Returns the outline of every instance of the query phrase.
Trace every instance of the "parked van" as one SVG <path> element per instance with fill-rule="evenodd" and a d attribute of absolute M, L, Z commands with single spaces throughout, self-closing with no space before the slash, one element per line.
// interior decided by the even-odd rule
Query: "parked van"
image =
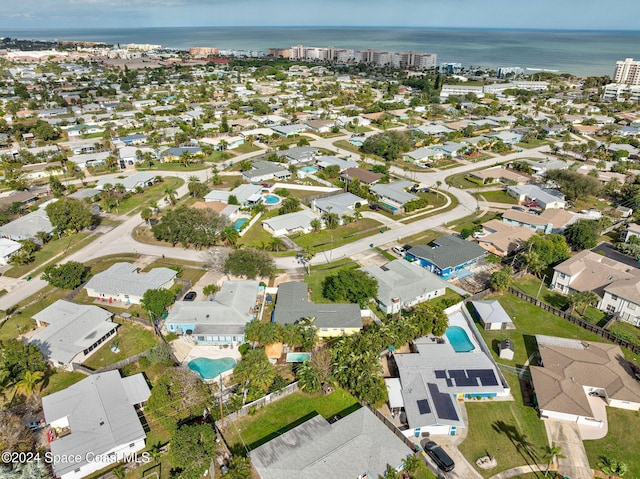
<path fill-rule="evenodd" d="M 393 246 L 392 249 L 392 251 L 400 256 L 404 257 L 405 253 L 405 249 L 399 246 Z"/>

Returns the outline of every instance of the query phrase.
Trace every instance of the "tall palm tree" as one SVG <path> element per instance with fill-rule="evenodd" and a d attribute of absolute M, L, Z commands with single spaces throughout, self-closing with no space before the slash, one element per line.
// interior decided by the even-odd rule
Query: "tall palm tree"
<path fill-rule="evenodd" d="M 546 447 L 544 451 L 544 456 L 547 460 L 547 464 L 544 476 L 547 476 L 550 469 L 551 464 L 557 459 L 563 459 L 567 457 L 562 454 L 562 447 L 554 443 L 550 444 L 552 445 Z"/>
<path fill-rule="evenodd" d="M 22 379 L 15 384 L 15 393 L 21 393 L 28 397 L 32 395 L 36 392 L 38 388 L 38 384 L 42 381 L 44 376 L 43 372 L 39 371 L 27 371 Z"/>
<path fill-rule="evenodd" d="M 176 191 L 175 189 L 171 187 L 166 187 L 168 188 L 165 188 L 164 192 L 166 196 L 165 198 L 171 205 L 175 205 L 176 203 Z"/>
<path fill-rule="evenodd" d="M 278 237 L 273 237 L 270 242 L 269 245 L 271 250 L 274 251 L 279 252 L 280 249 L 284 248 L 284 244 L 282 239 Z"/>
<path fill-rule="evenodd" d="M 227 226 L 221 230 L 220 235 L 220 239 L 228 246 L 234 246 L 240 238 L 240 234 L 236 229 L 231 226 Z"/>

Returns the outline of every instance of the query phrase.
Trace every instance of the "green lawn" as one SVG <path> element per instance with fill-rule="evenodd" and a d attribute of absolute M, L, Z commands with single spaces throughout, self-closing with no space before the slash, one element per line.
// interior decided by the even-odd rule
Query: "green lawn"
<path fill-rule="evenodd" d="M 380 230 L 386 229 L 383 224 L 375 220 L 367 218 L 363 218 L 358 221 L 339 226 L 334 229 L 326 229 L 316 233 L 303 234 L 290 238 L 303 248 L 309 247 L 318 254 L 322 252 L 373 234 L 380 234 Z"/>
<path fill-rule="evenodd" d="M 483 196 L 485 200 L 489 202 L 500 203 L 512 204 L 514 205 L 519 203 L 516 199 L 509 195 L 505 191 L 499 190 L 497 191 L 488 191 L 476 194 L 475 196 L 479 198 Z"/>
<path fill-rule="evenodd" d="M 484 215 L 480 217 L 475 217 L 475 215 L 472 215 L 466 218 L 461 219 L 453 228 L 456 231 L 461 232 L 463 229 L 476 227 L 486 222 L 499 217 L 500 213 L 489 211 Z M 449 226 L 452 227 L 451 223 Z"/>
<path fill-rule="evenodd" d="M 59 240 L 56 236 L 35 253 L 35 261 L 26 265 L 14 265 L 3 274 L 13 278 L 19 278 L 32 271 L 37 269 L 41 265 L 61 253 L 71 251 L 84 246 L 95 239 L 97 236 L 91 236 L 86 232 L 81 232 L 76 234 L 67 236 L 62 236 Z"/>
<path fill-rule="evenodd" d="M 586 440 L 584 444 L 590 464 L 593 469 L 598 469 L 598 463 L 601 457 L 621 461 L 628 465 L 628 471 L 625 477 L 632 478 L 640 478 L 640 472 L 640 438 L 637 429 L 640 419 L 640 413 L 631 411 L 607 407 L 607 413 L 609 429 L 606 437 L 596 441 Z"/>
<path fill-rule="evenodd" d="M 339 140 L 333 143 L 333 145 L 337 147 L 357 154 L 361 154 L 360 148 L 352 144 L 345 140 Z"/>
<path fill-rule="evenodd" d="M 546 283 L 542 284 L 542 280 L 532 275 L 528 274 L 514 282 L 513 287 L 518 290 L 526 294 L 535 298 L 536 297 L 541 301 L 560 310 L 564 310 L 568 305 L 567 297 L 556 291 L 553 291 L 547 288 Z"/>
<path fill-rule="evenodd" d="M 158 338 L 149 330 L 139 325 L 132 322 L 125 322 L 116 320 L 114 321 L 120 323 L 117 333 L 113 338 L 109 338 L 83 365 L 95 370 L 117 362 L 154 347 L 158 342 Z M 119 353 L 114 353 L 111 349 L 111 345 L 114 340 L 118 342 Z"/>
<path fill-rule="evenodd" d="M 259 151 L 262 149 L 258 146 L 253 144 L 254 145 L 247 143 L 243 143 L 243 144 L 238 146 L 238 147 L 231 150 L 228 150 L 228 152 L 239 155 Z"/>
<path fill-rule="evenodd" d="M 428 302 L 436 306 L 443 306 L 445 310 L 448 305 L 456 304 L 463 300 L 463 296 L 462 296 L 451 289 L 446 287 L 445 295 L 429 300 Z"/>
<path fill-rule="evenodd" d="M 544 424 L 539 418 L 537 412 L 534 408 L 524 406 L 518 378 L 513 375 L 505 376 L 510 385 L 514 401 L 466 401 L 466 407 L 469 418 L 467 437 L 458 448 L 471 464 L 475 464 L 475 460 L 490 453 L 496 457 L 498 464 L 496 468 L 489 470 L 475 469 L 485 477 L 490 477 L 502 471 L 529 463 L 543 462 L 542 456 L 544 449 L 547 445 L 547 438 Z M 536 459 L 532 459 L 527 451 L 531 452 Z"/>
<path fill-rule="evenodd" d="M 640 329 L 632 324 L 620 321 L 616 321 L 618 322 L 613 323 L 609 329 L 612 333 L 633 343 L 640 345 Z"/>
<path fill-rule="evenodd" d="M 312 293 L 312 300 L 317 303 L 328 303 L 332 302 L 322 297 L 322 283 L 327 276 L 335 275 L 338 271 L 344 267 L 351 268 L 355 268 L 359 266 L 349 258 L 345 258 L 325 265 L 312 267 L 310 276 L 306 274 L 305 281 L 309 286 Z"/>
<path fill-rule="evenodd" d="M 198 171 L 203 170 L 211 166 L 205 163 L 201 163 L 193 162 L 188 165 L 178 162 L 153 162 L 151 168 L 145 163 L 141 163 L 136 166 L 136 170 L 141 171 L 176 171 L 181 172 Z"/>
<path fill-rule="evenodd" d="M 340 413 L 343 417 L 354 410 L 360 407 L 356 400 L 347 392 L 339 388 L 336 391 L 326 396 L 322 395 L 309 396 L 300 392 L 294 393 L 270 404 L 261 409 L 254 415 L 237 419 L 232 424 L 226 423 L 224 435 L 227 443 L 232 450 L 244 450 L 243 444 L 250 449 L 254 449 L 281 434 L 297 426 L 303 422 L 318 414 L 328 418 Z"/>
<path fill-rule="evenodd" d="M 68 290 L 60 290 L 52 286 L 47 286 L 37 294 L 37 296 L 29 298 L 16 306 L 11 314 L 9 319 L 0 323 L 0 340 L 16 338 L 21 334 L 23 334 L 36 327 L 35 320 L 32 319 L 34 315 L 58 300 L 63 298 L 68 294 Z"/>
<path fill-rule="evenodd" d="M 52 374 L 45 380 L 41 395 L 44 396 L 60 391 L 87 377 L 85 374 L 58 370 L 53 370 Z"/>
<path fill-rule="evenodd" d="M 116 209 L 116 212 L 127 212 L 131 214 L 137 211 L 137 208 L 152 201 L 158 201 L 166 196 L 165 191 L 168 187 L 175 191 L 185 182 L 181 178 L 173 177 L 165 177 L 163 181 L 145 189 L 141 194 L 134 193 L 128 198 L 124 199 Z"/>
<path fill-rule="evenodd" d="M 181 266 L 182 269 L 178 276 L 179 278 L 190 281 L 194 284 L 206 273 L 206 269 L 196 268 L 192 268 L 184 266 Z M 151 269 L 164 267 L 165 268 L 170 268 L 171 266 L 175 266 L 171 260 L 164 262 L 159 260 L 143 268 L 140 272 L 147 272 L 151 270 Z"/>

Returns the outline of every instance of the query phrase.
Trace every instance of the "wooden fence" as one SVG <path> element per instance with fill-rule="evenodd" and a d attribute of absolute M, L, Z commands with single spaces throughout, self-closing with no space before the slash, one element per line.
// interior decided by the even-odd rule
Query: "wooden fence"
<path fill-rule="evenodd" d="M 522 292 L 512 287 L 508 289 L 510 293 L 517 297 L 535 305 L 546 311 L 551 313 L 579 326 L 584 329 L 592 332 L 612 342 L 628 349 L 636 354 L 640 354 L 640 346 L 625 340 L 594 324 L 577 317 L 571 314 L 553 307 Z"/>

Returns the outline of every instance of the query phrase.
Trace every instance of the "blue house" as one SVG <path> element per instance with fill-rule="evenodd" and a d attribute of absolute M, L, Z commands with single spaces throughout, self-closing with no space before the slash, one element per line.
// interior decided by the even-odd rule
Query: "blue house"
<path fill-rule="evenodd" d="M 446 279 L 459 274 L 460 270 L 472 265 L 485 256 L 486 251 L 477 244 L 463 239 L 455 235 L 448 235 L 436 239 L 429 245 L 418 245 L 410 248 L 407 252 L 405 258 L 410 261 L 415 261 L 430 271 Z"/>
<path fill-rule="evenodd" d="M 245 340 L 245 325 L 255 318 L 258 309 L 257 302 L 261 289 L 258 281 L 226 281 L 211 301 L 177 301 L 172 308 L 167 317 L 165 324 L 167 330 L 174 333 L 191 337 L 196 344 L 242 344 Z"/>

